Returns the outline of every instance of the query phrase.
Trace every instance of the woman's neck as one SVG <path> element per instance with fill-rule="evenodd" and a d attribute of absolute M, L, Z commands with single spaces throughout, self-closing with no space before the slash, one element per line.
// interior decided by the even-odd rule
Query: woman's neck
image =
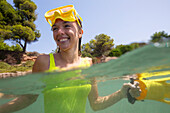
<path fill-rule="evenodd" d="M 59 56 L 63 62 L 63 63 L 68 64 L 73 64 L 79 62 L 80 58 L 78 55 L 78 51 L 61 51 L 59 54 Z"/>

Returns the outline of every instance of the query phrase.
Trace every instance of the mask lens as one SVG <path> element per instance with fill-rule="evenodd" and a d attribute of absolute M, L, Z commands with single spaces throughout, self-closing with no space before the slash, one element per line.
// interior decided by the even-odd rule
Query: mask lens
<path fill-rule="evenodd" d="M 46 16 L 50 16 L 54 14 L 55 10 L 53 11 L 51 11 L 46 14 Z"/>
<path fill-rule="evenodd" d="M 73 8 L 70 6 L 69 7 L 59 8 L 55 10 L 49 11 L 47 14 L 47 16 L 50 16 L 54 14 L 54 12 L 58 12 L 63 13 L 67 12 Z"/>
<path fill-rule="evenodd" d="M 71 5 L 70 7 L 67 7 L 61 8 L 62 12 L 64 12 L 64 13 L 72 9 Z"/>

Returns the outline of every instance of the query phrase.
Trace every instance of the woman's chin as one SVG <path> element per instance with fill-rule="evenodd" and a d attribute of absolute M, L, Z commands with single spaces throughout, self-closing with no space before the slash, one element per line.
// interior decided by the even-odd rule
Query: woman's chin
<path fill-rule="evenodd" d="M 66 51 L 70 49 L 69 48 L 68 45 L 67 47 L 60 47 L 61 52 L 62 51 Z"/>

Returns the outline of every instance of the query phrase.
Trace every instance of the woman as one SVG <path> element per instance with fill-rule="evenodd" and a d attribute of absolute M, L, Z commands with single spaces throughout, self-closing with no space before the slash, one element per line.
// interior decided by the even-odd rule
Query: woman
<path fill-rule="evenodd" d="M 81 58 L 79 54 L 80 52 L 80 43 L 83 32 L 81 22 L 81 18 L 80 17 L 74 9 L 72 5 L 67 5 L 69 6 L 66 6 L 51 10 L 46 13 L 45 16 L 47 20 L 52 26 L 53 36 L 55 41 L 59 47 L 59 52 L 54 54 L 54 60 L 55 64 L 54 68 L 57 67 L 57 68 L 67 70 L 72 68 L 73 67 L 79 67 L 79 65 L 83 63 L 89 65 L 93 63 L 91 62 L 86 62 L 85 63 L 86 59 Z M 90 104 L 93 110 L 100 110 L 108 107 L 122 99 L 126 97 L 127 91 L 130 87 L 131 88 L 130 92 L 135 98 L 135 96 L 139 96 L 139 90 L 137 87 L 135 88 L 130 84 L 124 84 L 121 90 L 118 91 L 108 96 L 103 97 L 99 97 L 98 94 L 96 81 L 94 78 L 91 83 L 91 90 L 88 96 Z M 33 68 L 33 72 L 43 72 L 49 70 L 53 70 L 51 64 L 51 60 L 49 55 L 44 55 L 38 57 Z M 66 15 L 65 13 L 70 13 L 71 16 Z M 74 12 L 74 16 L 73 14 L 72 12 Z M 49 22 L 51 19 L 51 23 Z M 77 18 L 79 17 L 80 19 Z M 137 83 L 136 86 L 138 85 Z"/>
<path fill-rule="evenodd" d="M 48 55 L 42 55 L 37 58 L 33 67 L 33 72 L 43 72 L 48 71 L 59 70 L 57 71 L 67 70 L 79 67 L 87 67 L 91 65 L 92 61 L 88 59 L 82 58 L 81 58 L 80 54 L 81 40 L 83 33 L 81 22 L 81 18 L 76 11 L 72 5 L 68 5 L 68 6 L 61 7 L 48 11 L 45 15 L 46 19 L 52 27 L 53 35 L 53 37 L 59 48 L 59 51 L 56 53 Z M 76 113 L 80 113 L 78 112 L 84 113 L 85 111 L 85 106 L 87 95 L 91 106 L 94 111 L 104 109 L 114 104 L 122 99 L 127 97 L 127 92 L 129 88 L 131 88 L 129 91 L 132 96 L 132 97 L 136 97 L 140 95 L 140 92 L 138 87 L 137 89 L 138 84 L 136 83 L 134 86 L 130 84 L 124 84 L 122 88 L 116 92 L 110 95 L 102 97 L 99 97 L 97 88 L 97 84 L 95 78 L 93 78 L 90 83 L 85 84 L 79 87 L 75 86 L 73 86 L 65 88 L 58 88 L 50 89 L 44 92 L 45 102 L 45 112 L 51 113 L 52 112 L 63 113 L 67 113 L 71 112 Z M 15 103 L 19 103 L 25 99 L 25 101 L 31 101 L 29 102 L 31 103 L 27 102 L 27 105 L 20 107 L 21 109 L 32 103 L 36 100 L 37 96 L 37 95 L 32 96 L 30 95 L 25 95 L 22 97 L 18 97 L 18 101 Z M 74 97 L 70 96 L 63 96 L 64 100 L 59 100 L 61 101 L 57 100 L 60 99 L 58 94 L 62 93 L 61 94 L 60 96 L 69 94 L 72 95 L 78 95 Z M 77 96 L 82 98 L 81 99 L 77 99 L 76 100 Z M 80 94 L 80 90 L 85 92 Z M 71 89 L 71 93 L 67 91 Z M 76 102 L 71 102 L 71 101 L 75 101 Z M 75 104 L 75 106 L 71 105 Z M 86 94 L 84 95 L 81 94 Z M 63 102 L 66 101 L 65 103 Z"/>

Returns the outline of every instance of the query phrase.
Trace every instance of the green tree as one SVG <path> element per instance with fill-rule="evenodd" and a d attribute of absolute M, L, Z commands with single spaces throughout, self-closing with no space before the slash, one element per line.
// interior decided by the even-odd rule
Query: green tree
<path fill-rule="evenodd" d="M 151 37 L 151 42 L 160 42 L 164 40 L 165 39 L 170 39 L 170 34 L 169 36 L 166 32 L 165 34 L 165 31 L 161 31 L 159 32 L 155 32 Z"/>
<path fill-rule="evenodd" d="M 140 47 L 139 44 L 140 43 L 133 43 L 129 45 L 132 46 L 133 49 L 136 49 Z"/>
<path fill-rule="evenodd" d="M 113 42 L 115 40 L 111 39 L 111 37 L 104 34 L 100 34 L 96 36 L 95 37 L 95 41 L 93 41 L 93 48 L 94 46 L 93 51 L 93 56 L 99 57 L 103 55 L 107 56 L 114 45 Z"/>
<path fill-rule="evenodd" d="M 93 39 L 88 43 L 82 45 L 82 56 L 85 57 L 85 56 L 92 57 L 99 57 L 103 55 L 107 56 L 114 45 L 113 42 L 115 40 L 111 39 L 111 37 L 104 34 L 100 34 L 96 36 L 95 35 L 95 39 Z"/>
<path fill-rule="evenodd" d="M 107 56 L 114 45 L 113 42 L 115 40 L 111 39 L 111 37 L 104 34 L 98 34 L 100 35 L 96 35 L 95 37 L 96 38 L 89 41 L 91 42 L 82 45 L 82 56 L 85 57 L 99 57 L 103 55 Z"/>
<path fill-rule="evenodd" d="M 123 54 L 132 50 L 133 50 L 133 46 L 129 45 L 121 45 L 123 44 L 116 46 L 116 49 L 119 49 L 121 52 Z"/>
<path fill-rule="evenodd" d="M 84 44 L 81 46 L 82 50 L 81 48 L 82 52 L 82 57 L 92 57 L 92 48 L 91 48 L 89 43 L 85 43 L 87 44 Z"/>
<path fill-rule="evenodd" d="M 36 4 L 30 0 L 13 0 L 14 4 L 15 4 L 15 8 L 10 5 L 10 4 L 5 1 L 7 0 L 0 0 L 0 37 L 4 39 L 4 40 L 8 40 L 13 41 L 20 45 L 22 48 L 24 53 L 26 50 L 27 44 L 29 44 L 33 42 L 38 41 L 38 39 L 40 36 L 39 30 L 37 30 L 35 25 L 34 22 L 35 21 L 37 16 L 35 13 L 35 11 L 37 8 Z"/>
<path fill-rule="evenodd" d="M 121 53 L 120 49 L 115 48 L 111 50 L 108 56 L 114 57 L 112 56 L 118 57 L 122 55 L 122 51 Z"/>

